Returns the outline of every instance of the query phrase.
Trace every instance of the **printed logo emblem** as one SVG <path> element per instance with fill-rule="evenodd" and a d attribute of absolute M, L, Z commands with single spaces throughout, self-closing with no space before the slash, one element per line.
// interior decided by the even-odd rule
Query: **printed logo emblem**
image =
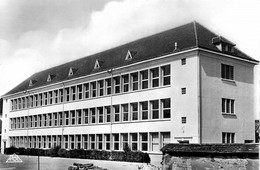
<path fill-rule="evenodd" d="M 14 153 L 13 155 L 10 155 L 6 162 L 7 163 L 19 163 L 23 162 L 19 157 L 19 156 Z"/>

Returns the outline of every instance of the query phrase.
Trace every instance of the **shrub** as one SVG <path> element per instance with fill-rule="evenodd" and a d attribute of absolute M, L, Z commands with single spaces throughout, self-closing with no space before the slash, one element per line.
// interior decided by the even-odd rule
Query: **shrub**
<path fill-rule="evenodd" d="M 55 157 L 76 158 L 86 159 L 107 160 L 118 161 L 137 162 L 150 163 L 150 159 L 149 154 L 139 151 L 131 151 L 130 147 L 127 145 L 125 145 L 124 150 L 124 152 L 120 151 L 113 151 L 111 152 L 109 151 L 91 150 L 75 149 L 67 151 L 67 150 L 62 148 L 59 146 L 57 146 L 48 150 L 42 149 L 30 148 L 24 149 L 26 148 L 17 148 L 13 147 L 7 148 L 5 150 L 5 154 L 11 154 L 15 153 L 21 155 L 48 156 Z"/>
<path fill-rule="evenodd" d="M 60 146 L 56 146 L 48 150 L 48 155 L 52 157 L 58 157 L 58 155 L 59 157 L 58 152 L 61 147 Z"/>
<path fill-rule="evenodd" d="M 68 151 L 66 149 L 60 148 L 58 151 L 58 156 L 61 157 L 68 157 Z"/>

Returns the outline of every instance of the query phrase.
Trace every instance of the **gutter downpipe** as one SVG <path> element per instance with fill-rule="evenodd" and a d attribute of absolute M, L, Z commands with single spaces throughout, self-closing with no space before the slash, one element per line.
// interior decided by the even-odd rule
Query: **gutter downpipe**
<path fill-rule="evenodd" d="M 202 86 L 201 82 L 202 84 L 201 77 L 202 79 L 201 74 L 201 67 L 200 56 L 200 52 L 198 49 L 198 70 L 197 68 L 198 74 L 198 124 L 199 126 L 198 131 L 199 143 L 202 144 L 202 92 L 201 88 L 202 90 Z"/>
<path fill-rule="evenodd" d="M 64 124 L 65 122 L 64 119 L 65 121 L 64 117 L 65 113 L 64 115 L 64 105 L 65 101 L 64 101 L 66 96 L 65 95 L 65 86 L 64 82 L 62 82 L 63 88 L 63 93 L 62 108 L 62 116 L 61 117 L 62 121 L 59 120 L 59 123 L 62 122 L 62 131 L 60 144 L 61 146 L 59 147 L 64 148 L 64 137 L 63 139 L 64 135 L 63 132 L 64 134 Z"/>

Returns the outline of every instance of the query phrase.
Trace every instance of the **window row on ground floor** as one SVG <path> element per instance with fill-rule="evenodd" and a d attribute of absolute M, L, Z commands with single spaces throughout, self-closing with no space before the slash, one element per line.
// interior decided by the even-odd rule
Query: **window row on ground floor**
<path fill-rule="evenodd" d="M 29 136 L 14 136 L 10 137 L 10 146 L 29 148 L 41 148 L 46 149 L 54 147 L 59 145 L 63 148 L 68 149 L 86 149 L 109 150 L 123 150 L 125 146 L 129 146 L 131 150 L 149 151 L 152 152 L 159 152 L 161 147 L 165 146 L 168 143 L 170 143 L 170 139 L 171 137 L 170 132 L 146 132 L 142 133 L 122 133 L 102 134 L 79 134 L 69 135 L 65 134 L 63 135 Z"/>
<path fill-rule="evenodd" d="M 28 116 L 10 118 L 10 129 L 19 129 L 32 128 L 56 127 L 57 126 L 74 126 L 78 125 L 99 124 L 107 123 L 114 122 L 144 121 L 149 120 L 158 120 L 167 119 L 171 118 L 171 102 L 170 98 L 162 99 L 130 103 L 127 103 L 110 106 L 103 106 L 97 107 L 72 110 L 61 112 L 47 113 Z"/>
<path fill-rule="evenodd" d="M 21 98 L 11 99 L 11 110 L 17 110 L 35 107 L 39 107 L 59 103 L 74 101 L 85 99 L 111 95 L 112 94 L 117 94 L 146 89 L 159 87 L 162 86 L 166 86 L 171 84 L 171 72 L 170 65 L 164 65 L 164 66 L 147 69 L 140 71 L 135 71 L 135 72 L 118 76 L 114 76 L 110 78 L 102 79 L 81 84 L 45 92 L 36 94 L 29 94 Z"/>

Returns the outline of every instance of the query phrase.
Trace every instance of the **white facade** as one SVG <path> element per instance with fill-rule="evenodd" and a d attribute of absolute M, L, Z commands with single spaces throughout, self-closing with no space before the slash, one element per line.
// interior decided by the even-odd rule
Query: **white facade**
<path fill-rule="evenodd" d="M 225 83 L 220 77 L 222 57 L 218 56 L 217 61 L 206 52 L 199 55 L 197 49 L 182 53 L 165 56 L 134 64 L 113 70 L 112 74 L 105 72 L 65 82 L 61 82 L 51 86 L 39 88 L 10 96 L 4 99 L 4 113 L 8 116 L 3 118 L 3 139 L 7 140 L 6 146 L 32 147 L 49 148 L 60 144 L 65 148 L 71 149 L 75 148 L 111 150 L 122 150 L 124 143 L 128 143 L 131 149 L 152 152 L 157 152 L 166 143 L 186 142 L 193 143 L 222 143 L 222 134 L 226 131 L 235 133 L 235 141 L 240 143 L 246 140 L 254 140 L 252 127 L 246 124 L 254 120 L 252 108 L 246 116 L 247 120 L 241 118 L 239 113 L 225 115 L 237 118 L 231 120 L 221 120 L 224 126 L 219 126 L 220 122 L 214 120 L 224 116 L 221 112 L 221 98 L 226 96 L 228 91 L 234 91 L 231 98 L 235 98 L 236 108 L 238 108 L 237 103 L 241 101 L 250 105 L 252 99 L 248 98 L 253 92 L 253 83 L 247 87 L 242 87 L 238 90 L 248 89 L 247 93 L 240 94 L 236 93 L 238 87 L 231 85 L 220 85 Z M 249 71 L 248 75 L 241 77 L 241 81 L 251 80 L 249 66 L 253 71 L 253 65 L 232 59 L 224 59 L 230 62 L 242 64 L 244 66 L 235 65 L 236 76 L 234 82 L 239 86 L 240 80 L 236 81 L 237 77 L 242 74 L 236 72 L 241 68 Z M 37 104 L 33 102 L 31 107 L 27 108 L 26 97 L 33 97 L 36 102 L 36 95 L 38 99 Z M 114 94 L 107 94 L 109 86 L 105 81 L 113 77 L 112 87 Z M 67 98 L 66 91 L 69 86 L 69 102 L 62 102 L 59 91 L 63 91 L 63 101 Z M 108 110 L 112 105 L 112 123 L 107 120 Z M 90 83 L 89 99 L 85 97 L 87 91 L 84 87 L 85 83 Z M 47 92 L 46 106 L 44 97 L 40 101 L 40 95 Z M 123 83 L 126 76 L 129 76 L 129 83 Z M 99 86 L 100 80 L 104 81 L 104 88 Z M 96 82 L 97 88 L 91 87 L 92 82 Z M 121 82 L 117 85 L 115 78 L 119 78 Z M 137 81 L 133 80 L 135 75 L 139 75 Z M 61 113 L 63 125 L 59 124 Z M 159 75 L 154 74 L 153 70 L 158 70 Z M 145 84 L 149 85 L 146 89 L 141 88 Z M 115 94 L 117 86 L 121 91 Z M 29 115 L 29 129 L 26 123 Z M 13 99 L 17 99 L 17 105 L 15 106 Z M 237 130 L 243 124 L 243 130 Z M 143 75 L 148 72 L 148 79 Z M 128 92 L 123 90 L 128 86 Z M 93 96 L 95 91 L 97 97 L 90 97 Z M 27 136 L 30 141 L 26 143 Z M 230 125 L 224 125 L 229 121 Z M 207 73 L 206 67 L 210 68 Z M 49 97 L 52 92 L 53 98 Z M 134 87 L 139 88 L 134 91 Z M 201 99 L 199 93 L 203 95 Z M 223 88 L 219 86 L 228 86 Z M 209 102 L 212 98 L 214 101 Z"/>

